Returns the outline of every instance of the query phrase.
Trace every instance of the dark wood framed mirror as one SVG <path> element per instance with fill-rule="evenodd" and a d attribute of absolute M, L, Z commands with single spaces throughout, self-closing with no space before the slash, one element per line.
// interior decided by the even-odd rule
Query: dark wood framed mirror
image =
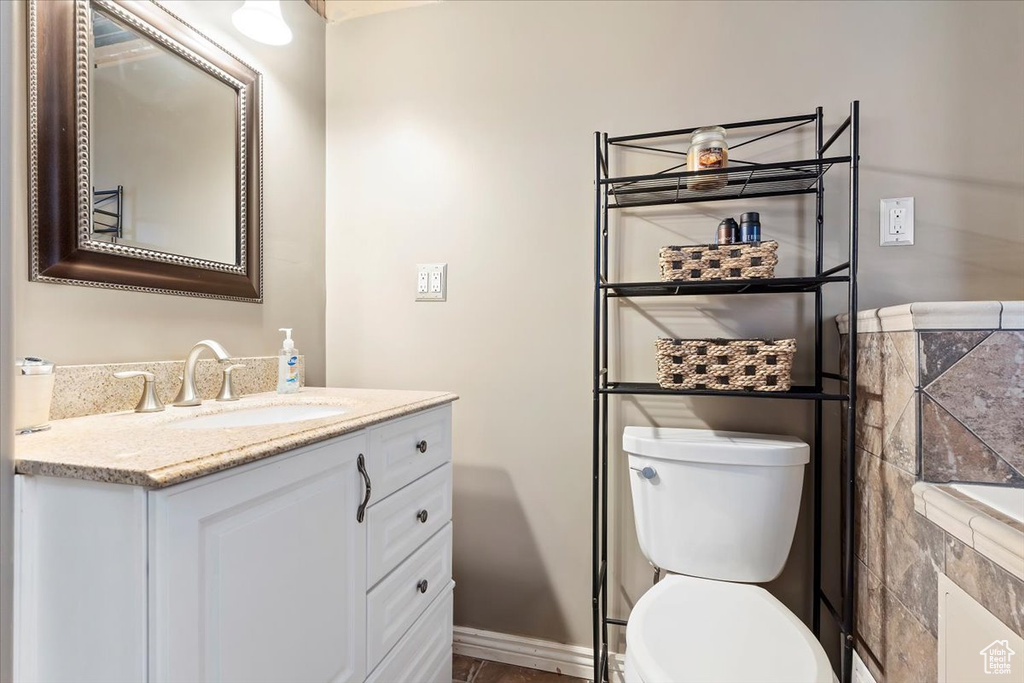
<path fill-rule="evenodd" d="M 261 74 L 152 0 L 29 0 L 29 135 L 30 279 L 35 281 L 257 302 L 262 302 L 262 101 Z"/>

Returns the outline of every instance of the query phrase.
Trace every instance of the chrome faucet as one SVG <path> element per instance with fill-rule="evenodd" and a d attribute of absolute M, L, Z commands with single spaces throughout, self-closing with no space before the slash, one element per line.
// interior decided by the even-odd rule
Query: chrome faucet
<path fill-rule="evenodd" d="M 195 370 L 198 359 L 204 349 L 209 349 L 215 354 L 219 361 L 230 361 L 230 355 L 222 345 L 213 340 L 203 340 L 196 343 L 190 351 L 185 361 L 181 388 L 173 402 L 173 406 L 182 407 L 201 405 L 201 398 L 197 395 L 195 379 Z"/>

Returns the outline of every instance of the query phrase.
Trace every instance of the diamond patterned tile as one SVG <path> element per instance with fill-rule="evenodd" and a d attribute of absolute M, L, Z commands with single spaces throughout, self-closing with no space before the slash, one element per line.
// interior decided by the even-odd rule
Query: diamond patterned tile
<path fill-rule="evenodd" d="M 940 405 L 926 395 L 922 395 L 921 420 L 921 449 L 922 475 L 925 480 L 935 482 L 948 482 L 953 481 L 1010 484 L 1016 486 L 1024 486 L 1024 477 L 999 457 L 976 436 L 967 429 Z"/>
<path fill-rule="evenodd" d="M 988 331 L 968 331 L 953 330 L 949 331 L 920 332 L 920 386 L 927 386 L 941 375 L 992 333 Z"/>
<path fill-rule="evenodd" d="M 1024 411 L 1021 407 L 1024 400 L 1024 331 L 996 331 L 969 352 L 926 389 L 927 393 L 947 411 L 975 434 L 984 444 L 1017 470 L 1017 474 L 1024 474 Z"/>
<path fill-rule="evenodd" d="M 899 332 L 889 332 L 887 335 L 895 348 L 903 364 L 915 387 L 918 386 L 918 346 L 917 333 L 913 331 L 903 331 Z"/>

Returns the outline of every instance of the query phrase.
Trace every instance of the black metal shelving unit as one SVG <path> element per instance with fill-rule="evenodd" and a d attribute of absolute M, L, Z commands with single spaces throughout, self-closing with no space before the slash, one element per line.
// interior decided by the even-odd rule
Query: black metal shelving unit
<path fill-rule="evenodd" d="M 692 396 L 803 400 L 814 402 L 813 487 L 813 529 L 812 630 L 820 639 L 822 605 L 840 630 L 842 653 L 840 670 L 842 683 L 851 683 L 854 632 L 854 508 L 856 383 L 857 355 L 848 352 L 848 376 L 823 369 L 823 287 L 834 283 L 847 284 L 848 344 L 856 340 L 859 161 L 859 102 L 853 101 L 846 120 L 825 141 L 822 107 L 809 114 L 724 124 L 726 130 L 776 127 L 768 132 L 729 146 L 731 156 L 742 147 L 803 126 L 813 126 L 815 133 L 815 158 L 762 164 L 730 159 L 728 169 L 693 172 L 680 171 L 684 162 L 655 174 L 613 177 L 609 150 L 614 147 L 685 156 L 686 152 L 673 148 L 698 127 L 617 137 L 595 132 L 596 159 L 595 182 L 593 385 L 593 593 L 594 681 L 607 682 L 609 657 L 608 640 L 609 626 L 626 626 L 627 620 L 608 616 L 608 567 L 609 397 L 617 395 Z M 814 385 L 794 386 L 787 392 L 752 392 L 662 389 L 658 384 L 615 380 L 609 365 L 609 301 L 614 298 L 769 294 L 806 293 L 814 294 Z M 802 195 L 815 195 L 815 275 L 761 280 L 672 282 L 609 282 L 609 213 L 614 210 L 687 203 Z M 837 400 L 845 409 L 845 455 L 841 464 L 842 603 L 836 608 L 822 589 L 822 517 L 823 403 Z M 849 261 L 828 267 L 824 264 L 824 175 L 836 165 L 849 165 Z M 843 134 L 848 136 L 849 154 L 826 156 Z M 715 187 L 690 188 L 691 179 L 713 178 Z"/>
<path fill-rule="evenodd" d="M 92 233 L 111 235 L 116 238 L 123 238 L 123 185 L 118 185 L 114 190 L 97 190 L 93 187 L 93 224 Z"/>

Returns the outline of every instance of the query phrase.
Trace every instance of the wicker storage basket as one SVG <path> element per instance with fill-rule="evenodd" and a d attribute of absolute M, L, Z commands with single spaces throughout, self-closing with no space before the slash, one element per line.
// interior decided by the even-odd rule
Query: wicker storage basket
<path fill-rule="evenodd" d="M 758 243 L 745 243 L 718 245 L 667 246 L 660 249 L 659 260 L 662 281 L 755 279 L 774 278 L 774 269 L 778 261 L 777 241 L 765 241 Z"/>
<path fill-rule="evenodd" d="M 705 339 L 681 340 L 663 338 L 656 341 L 658 383 L 662 388 L 749 391 L 788 391 L 791 386 L 791 370 L 797 342 L 793 339 L 773 340 L 750 339 L 743 340 Z"/>

